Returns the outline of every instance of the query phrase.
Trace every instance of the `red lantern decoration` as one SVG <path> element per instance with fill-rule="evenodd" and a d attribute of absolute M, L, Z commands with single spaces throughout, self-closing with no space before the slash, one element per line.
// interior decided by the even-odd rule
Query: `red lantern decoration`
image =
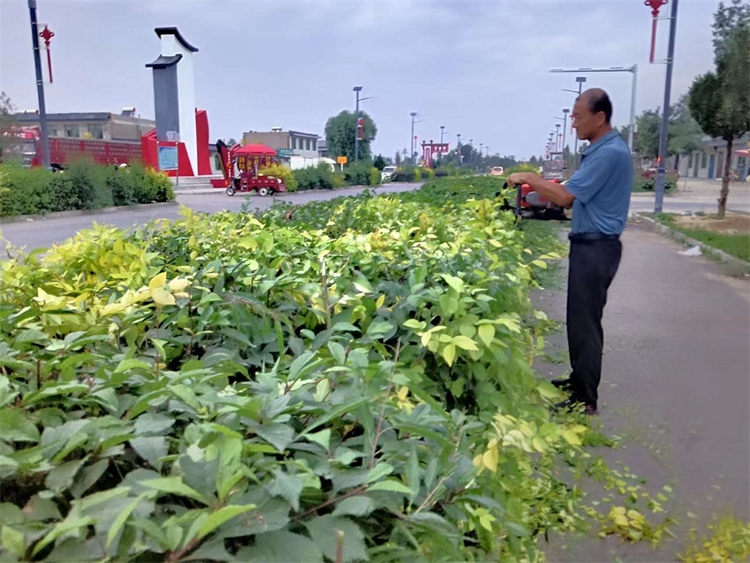
<path fill-rule="evenodd" d="M 652 24 L 652 38 L 651 42 L 650 63 L 654 63 L 655 51 L 655 45 L 657 25 L 657 19 L 659 14 L 659 10 L 663 5 L 667 3 L 667 0 L 645 0 L 644 3 L 647 6 L 652 8 L 652 15 L 653 19 Z"/>
<path fill-rule="evenodd" d="M 55 35 L 46 25 L 43 31 L 39 32 L 39 36 L 43 38 L 45 43 L 46 51 L 47 49 L 48 67 L 49 77 L 50 83 L 53 83 L 53 79 L 51 61 L 51 55 L 49 47 L 51 38 Z"/>

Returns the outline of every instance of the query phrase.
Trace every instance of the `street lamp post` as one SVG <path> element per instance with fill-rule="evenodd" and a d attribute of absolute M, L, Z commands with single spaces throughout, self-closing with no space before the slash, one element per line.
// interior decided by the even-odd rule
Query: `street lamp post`
<path fill-rule="evenodd" d="M 670 110 L 669 106 L 670 102 L 672 75 L 674 56 L 678 0 L 672 0 L 670 23 L 670 33 L 668 47 L 668 51 L 664 98 L 664 103 L 660 136 L 660 143 L 657 173 L 655 185 L 655 213 L 661 213 L 663 208 L 663 201 L 665 189 L 665 182 L 669 117 Z"/>
<path fill-rule="evenodd" d="M 603 72 L 607 73 L 628 72 L 633 75 L 632 84 L 630 122 L 628 140 L 628 144 L 632 154 L 634 150 L 633 143 L 634 138 L 635 116 L 635 108 L 637 88 L 637 76 L 638 66 L 635 64 L 630 67 L 614 67 L 594 68 L 586 67 L 575 69 L 551 69 L 550 73 L 590 73 Z M 581 88 L 580 84 L 585 81 L 585 77 L 578 77 L 575 79 L 579 82 L 579 93 Z"/>
<path fill-rule="evenodd" d="M 440 133 L 441 145 L 443 142 L 443 138 L 445 126 L 443 125 L 441 125 L 440 128 Z"/>
<path fill-rule="evenodd" d="M 355 162 L 357 162 L 359 157 L 359 103 L 360 99 L 359 98 L 360 92 L 363 88 L 360 86 L 354 86 L 353 90 L 356 96 L 355 115 Z"/>
<path fill-rule="evenodd" d="M 355 161 L 358 161 L 359 157 L 359 140 L 360 132 L 359 109 L 359 102 L 360 102 L 373 98 L 371 96 L 360 98 L 360 92 L 363 88 L 360 86 L 356 86 L 352 89 L 356 94 L 355 117 Z M 362 125 L 362 134 L 364 137 L 364 122 Z"/>
<path fill-rule="evenodd" d="M 420 122 L 424 120 L 415 120 L 416 116 L 417 116 L 417 112 L 410 112 L 411 120 L 411 148 L 410 159 L 413 166 L 415 163 L 414 155 L 415 147 L 415 141 L 414 128 L 415 124 Z"/>
<path fill-rule="evenodd" d="M 556 151 L 560 150 L 559 146 L 560 144 L 560 129 L 561 125 L 557 122 L 556 126 L 555 143 Z"/>
<path fill-rule="evenodd" d="M 566 142 L 566 137 L 567 119 L 567 115 L 571 109 L 565 108 L 562 109 L 563 113 L 563 137 L 562 141 L 563 143 L 563 147 L 562 149 L 564 153 Z"/>
<path fill-rule="evenodd" d="M 50 169 L 51 165 L 50 157 L 46 111 L 41 60 L 40 54 L 38 26 L 36 8 L 37 10 L 37 4 L 36 0 L 28 0 L 31 27 L 33 51 L 34 56 L 37 90 L 39 107 L 40 127 L 43 156 L 43 164 L 46 169 Z"/>
<path fill-rule="evenodd" d="M 569 89 L 562 89 L 563 91 L 570 92 L 576 94 L 580 97 L 582 90 L 582 84 L 586 82 L 586 77 L 576 77 L 576 80 L 579 86 L 577 91 Z M 578 151 L 577 147 L 578 143 L 578 136 L 576 133 L 574 140 L 574 170 L 578 169 L 577 168 L 578 160 Z M 571 123 L 572 121 L 572 115 L 571 117 Z"/>

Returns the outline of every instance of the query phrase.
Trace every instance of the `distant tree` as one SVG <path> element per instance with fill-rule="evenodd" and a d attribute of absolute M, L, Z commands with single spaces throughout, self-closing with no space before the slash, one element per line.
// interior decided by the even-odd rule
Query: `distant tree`
<path fill-rule="evenodd" d="M 224 143 L 229 147 L 231 147 L 237 144 L 239 142 L 232 137 L 231 137 L 227 139 L 224 139 Z"/>
<path fill-rule="evenodd" d="M 394 156 L 394 162 L 395 166 L 400 166 L 402 162 L 401 152 L 397 150 Z"/>
<path fill-rule="evenodd" d="M 373 162 L 373 166 L 379 170 L 382 171 L 385 166 L 387 165 L 386 160 L 382 155 L 378 154 L 374 159 Z"/>
<path fill-rule="evenodd" d="M 696 78 L 691 87 L 689 95 L 689 107 L 691 113 L 705 134 L 723 139 L 726 143 L 726 157 L 718 206 L 718 216 L 724 218 L 729 189 L 731 159 L 734 141 L 750 130 L 750 23 L 740 23 L 730 35 L 727 41 L 721 44 L 722 54 L 717 63 L 717 72 L 709 72 Z"/>
<path fill-rule="evenodd" d="M 679 166 L 679 155 L 688 154 L 700 149 L 702 145 L 701 139 L 703 134 L 699 124 L 692 115 L 689 108 L 689 97 L 685 93 L 679 100 L 670 110 L 670 121 L 668 133 L 668 154 L 671 156 L 677 156 L 676 166 Z"/>
<path fill-rule="evenodd" d="M 636 119 L 636 128 L 637 134 L 635 138 L 635 151 L 642 157 L 658 158 L 659 149 L 660 133 L 662 119 L 660 109 L 654 110 L 647 110 L 640 114 Z"/>
<path fill-rule="evenodd" d="M 13 113 L 15 113 L 16 109 L 9 96 L 3 91 L 0 94 L 0 163 L 3 159 L 3 154 L 8 148 L 11 142 L 11 137 L 10 133 L 14 123 Z"/>
<path fill-rule="evenodd" d="M 568 144 L 563 149 L 562 153 L 563 155 L 563 160 L 565 169 L 569 170 L 573 170 L 575 166 L 575 159 L 573 154 Z"/>
<path fill-rule="evenodd" d="M 712 27 L 713 44 L 715 56 L 715 65 L 719 66 L 726 53 L 728 43 L 733 32 L 742 25 L 750 25 L 750 1 L 746 0 L 730 0 L 729 4 L 725 6 L 724 2 L 720 2 L 718 7 L 714 15 L 714 21 Z"/>
<path fill-rule="evenodd" d="M 536 166 L 538 165 L 538 161 L 536 157 L 534 156 L 532 156 L 529 160 L 529 162 L 527 162 L 531 165 Z"/>
<path fill-rule="evenodd" d="M 333 158 L 345 155 L 349 161 L 354 161 L 355 151 L 355 136 L 357 129 L 356 116 L 351 112 L 346 110 L 341 112 L 336 116 L 329 118 L 325 127 L 325 134 L 329 155 Z M 359 141 L 359 160 L 367 161 L 371 159 L 370 143 L 376 138 L 377 128 L 371 117 L 366 112 L 360 112 L 360 118 L 364 120 L 364 138 Z"/>

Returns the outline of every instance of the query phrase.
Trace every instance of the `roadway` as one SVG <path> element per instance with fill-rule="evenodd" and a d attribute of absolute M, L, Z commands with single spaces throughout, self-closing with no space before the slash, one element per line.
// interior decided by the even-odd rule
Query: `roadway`
<path fill-rule="evenodd" d="M 124 208 L 60 217 L 53 217 L 0 224 L 2 237 L 16 247 L 45 248 L 74 236 L 78 231 L 92 227 L 93 223 L 112 225 L 124 229 L 143 224 L 159 219 L 179 220 L 180 205 L 199 211 L 213 213 L 225 210 L 240 211 L 248 198 L 238 195 L 227 197 L 222 190 L 215 193 L 178 193 L 177 204 L 169 205 L 140 206 L 132 209 Z M 679 193 L 665 197 L 663 211 L 677 213 L 701 211 L 707 213 L 715 212 L 719 186 L 717 182 L 698 181 L 681 186 Z M 338 197 L 358 194 L 369 188 L 354 187 L 327 191 L 300 192 L 283 196 L 265 197 L 254 196 L 249 199 L 252 209 L 265 209 L 275 201 L 284 201 L 297 205 L 316 200 L 328 200 Z M 730 210 L 750 213 L 750 184 L 732 184 L 728 206 Z M 646 212 L 653 211 L 655 197 L 651 194 L 633 194 L 631 201 L 631 212 Z M 390 183 L 375 189 L 376 193 L 395 193 L 417 189 L 422 183 Z"/>

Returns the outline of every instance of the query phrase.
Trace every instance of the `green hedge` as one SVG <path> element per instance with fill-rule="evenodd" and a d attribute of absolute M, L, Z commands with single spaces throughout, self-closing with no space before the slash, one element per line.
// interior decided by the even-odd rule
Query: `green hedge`
<path fill-rule="evenodd" d="M 354 186 L 366 186 L 370 185 L 370 181 L 371 165 L 366 162 L 359 162 L 351 164 L 344 169 L 345 178 L 347 183 Z"/>
<path fill-rule="evenodd" d="M 334 175 L 328 163 L 322 162 L 317 165 L 305 168 L 294 170 L 294 176 L 298 183 L 298 190 L 325 189 L 334 189 Z"/>
<path fill-rule="evenodd" d="M 636 193 L 647 192 L 654 192 L 656 177 L 655 175 L 647 174 L 641 172 L 635 176 L 632 192 Z M 678 178 L 677 174 L 673 172 L 668 172 L 666 175 L 665 191 L 668 193 L 676 190 Z"/>
<path fill-rule="evenodd" d="M 551 384 L 536 378 L 531 362 L 542 350 L 549 323 L 528 298 L 536 275 L 554 255 L 519 227 L 496 195 L 503 182 L 493 177 L 436 180 L 414 192 L 319 201 L 295 208 L 281 202 L 258 214 L 221 212 L 211 215 L 184 210 L 184 219 L 130 231 L 98 226 L 51 250 L 43 259 L 33 253 L 10 258 L 0 269 L 0 473 L 2 479 L 0 561 L 116 561 L 182 563 L 194 561 L 390 563 L 465 561 L 542 562 L 547 535 L 583 531 L 590 508 L 573 476 L 593 473 L 630 495 L 625 475 L 618 481 L 589 447 L 604 439 L 581 414 L 551 415 L 548 406 L 563 397 Z M 664 533 L 645 520 L 643 504 L 664 510 L 637 485 L 626 515 L 637 524 L 629 541 Z"/>
<path fill-rule="evenodd" d="M 35 214 L 43 214 L 60 211 L 83 209 L 94 209 L 104 207 L 170 201 L 174 199 L 172 184 L 166 175 L 138 165 L 120 169 L 112 166 L 98 165 L 85 161 L 73 162 L 65 171 L 54 173 L 41 168 L 26 169 L 16 164 L 0 164 L 0 217 Z"/>

